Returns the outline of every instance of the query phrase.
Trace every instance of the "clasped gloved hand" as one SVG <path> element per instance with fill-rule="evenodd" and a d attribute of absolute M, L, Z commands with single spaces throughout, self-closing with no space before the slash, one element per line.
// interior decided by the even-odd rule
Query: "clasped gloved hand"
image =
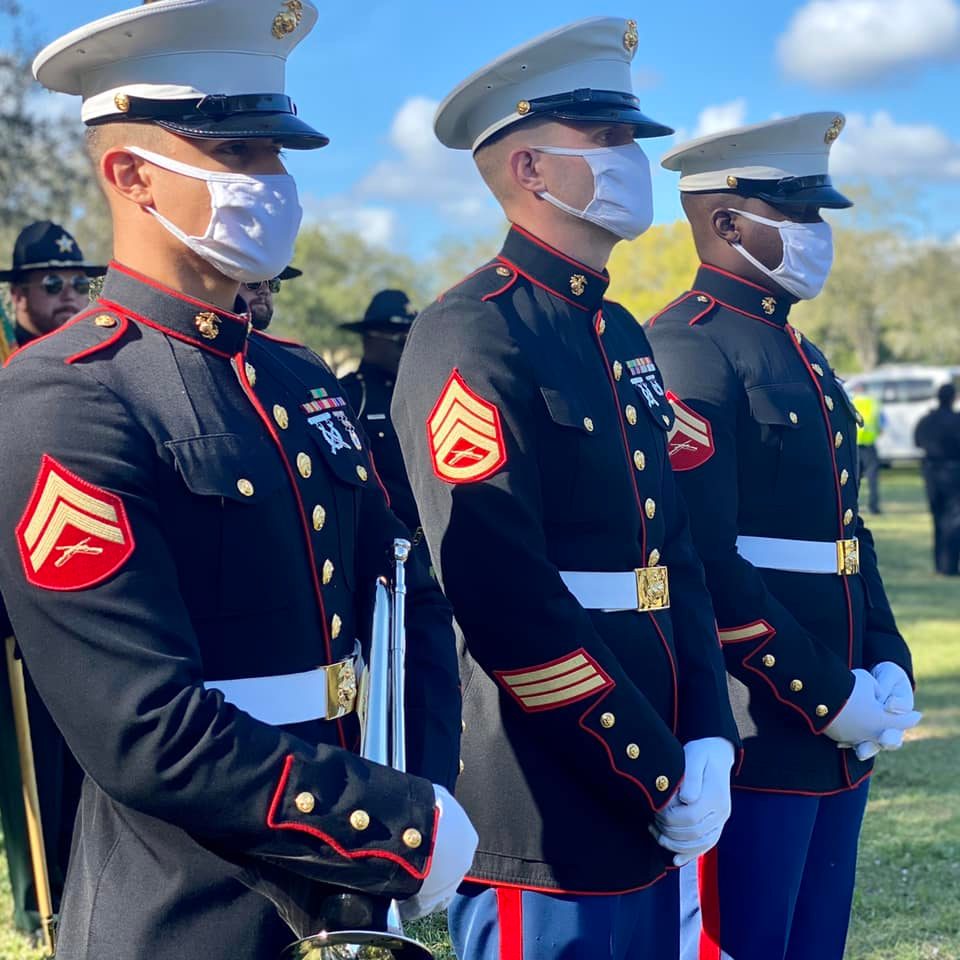
<path fill-rule="evenodd" d="M 684 744 L 685 764 L 685 776 L 680 788 L 667 806 L 657 814 L 650 830 L 660 845 L 676 854 L 673 860 L 675 866 L 683 866 L 714 847 L 731 812 L 730 773 L 734 758 L 734 747 L 724 738 L 703 738 Z"/>
<path fill-rule="evenodd" d="M 436 805 L 439 815 L 434 846 L 429 871 L 418 893 L 398 905 L 403 922 L 408 922 L 428 915 L 446 906 L 452 899 L 472 863 L 478 842 L 478 836 L 464 809 L 446 789 L 434 783 Z"/>
<path fill-rule="evenodd" d="M 822 732 L 844 748 L 855 747 L 859 760 L 869 759 L 882 749 L 897 749 L 902 743 L 903 732 L 919 723 L 922 715 L 913 710 L 913 695 L 909 680 L 901 668 L 894 664 L 886 662 L 877 666 L 873 675 L 859 668 L 852 671 L 855 679 L 853 689 L 847 702 L 830 725 Z M 879 669 L 882 681 L 875 674 Z"/>

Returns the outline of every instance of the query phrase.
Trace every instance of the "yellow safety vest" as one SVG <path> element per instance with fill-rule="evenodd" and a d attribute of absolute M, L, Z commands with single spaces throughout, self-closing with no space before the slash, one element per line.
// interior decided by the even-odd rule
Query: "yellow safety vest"
<path fill-rule="evenodd" d="M 858 445 L 865 446 L 875 445 L 881 429 L 881 403 L 877 398 L 863 393 L 854 395 L 853 402 L 855 407 L 860 414 L 863 422 L 858 428 L 857 441 Z"/>

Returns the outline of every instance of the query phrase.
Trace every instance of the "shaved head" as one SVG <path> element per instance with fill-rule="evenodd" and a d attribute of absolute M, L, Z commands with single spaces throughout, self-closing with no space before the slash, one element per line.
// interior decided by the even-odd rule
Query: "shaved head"
<path fill-rule="evenodd" d="M 483 180 L 505 211 L 523 192 L 512 173 L 509 159 L 513 151 L 528 148 L 531 144 L 539 143 L 546 127 L 552 123 L 548 119 L 535 118 L 514 124 L 484 142 L 474 153 L 474 160 Z"/>

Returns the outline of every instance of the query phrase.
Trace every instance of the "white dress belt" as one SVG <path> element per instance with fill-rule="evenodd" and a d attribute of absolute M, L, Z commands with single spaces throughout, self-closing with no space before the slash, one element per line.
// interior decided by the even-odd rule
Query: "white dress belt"
<path fill-rule="evenodd" d="M 560 571 L 560 576 L 566 586 L 583 608 L 607 612 L 664 610 L 670 606 L 668 571 L 664 565 L 623 572 L 575 571 Z"/>
<path fill-rule="evenodd" d="M 292 674 L 224 680 L 204 681 L 204 689 L 219 689 L 226 701 L 264 723 L 276 726 L 319 720 L 335 719 L 352 712 L 355 707 L 359 673 L 363 668 L 357 656 L 339 662 Z"/>
<path fill-rule="evenodd" d="M 856 553 L 858 543 L 855 538 L 849 541 L 813 541 L 746 536 L 739 536 L 736 542 L 737 549 L 742 557 L 757 567 L 792 572 L 839 575 L 841 571 L 838 559 L 838 547 L 845 544 L 851 545 Z"/>

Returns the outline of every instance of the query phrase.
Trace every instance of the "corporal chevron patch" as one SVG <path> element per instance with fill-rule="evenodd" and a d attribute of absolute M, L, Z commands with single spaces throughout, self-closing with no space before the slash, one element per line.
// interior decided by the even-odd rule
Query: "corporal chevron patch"
<path fill-rule="evenodd" d="M 514 671 L 495 671 L 494 676 L 504 688 L 520 705 L 526 712 L 537 712 L 560 708 L 594 695 L 614 685 L 613 681 L 587 652 L 581 648 L 567 656 L 551 662 Z"/>
<path fill-rule="evenodd" d="M 506 463 L 507 457 L 499 413 L 496 406 L 480 397 L 469 388 L 455 368 L 451 374 L 427 420 L 428 439 L 435 472 L 440 479 L 455 484 L 476 482 L 492 475 Z"/>
<path fill-rule="evenodd" d="M 706 463 L 713 455 L 715 450 L 712 426 L 706 419 L 684 403 L 672 391 L 667 391 L 667 397 L 675 413 L 674 424 L 668 435 L 668 452 L 673 469 L 680 472 L 694 469 Z"/>
<path fill-rule="evenodd" d="M 86 589 L 103 581 L 119 570 L 133 552 L 134 540 L 124 506 L 119 497 L 87 482 L 48 455 L 44 454 L 31 498 L 16 529 L 17 540 L 26 580 L 43 589 L 66 591 Z"/>
<path fill-rule="evenodd" d="M 723 628 L 718 629 L 719 639 L 722 644 L 740 643 L 772 636 L 775 632 L 768 622 L 761 620 L 735 627 Z"/>

